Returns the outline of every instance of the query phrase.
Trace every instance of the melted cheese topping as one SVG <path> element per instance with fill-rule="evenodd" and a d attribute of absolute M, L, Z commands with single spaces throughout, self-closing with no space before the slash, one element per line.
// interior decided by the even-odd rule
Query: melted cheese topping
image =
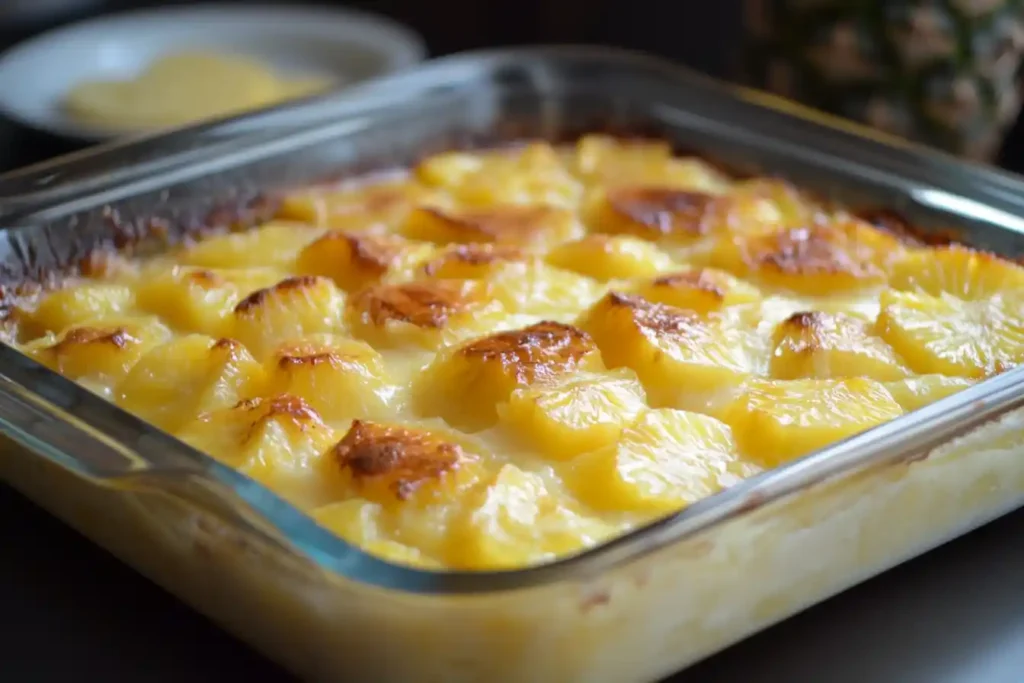
<path fill-rule="evenodd" d="M 349 541 L 392 561 L 427 567 L 470 569 L 516 568 L 575 553 L 684 507 L 752 475 L 899 416 L 1024 360 L 1024 270 L 1009 261 L 961 247 L 919 247 L 836 208 L 825 208 L 782 181 L 733 181 L 699 160 L 674 158 L 666 145 L 589 136 L 567 151 L 536 143 L 509 150 L 445 154 L 429 158 L 405 177 L 307 189 L 286 198 L 279 219 L 250 231 L 214 236 L 150 260 L 121 264 L 27 304 L 16 315 L 23 352 L 272 488 Z"/>

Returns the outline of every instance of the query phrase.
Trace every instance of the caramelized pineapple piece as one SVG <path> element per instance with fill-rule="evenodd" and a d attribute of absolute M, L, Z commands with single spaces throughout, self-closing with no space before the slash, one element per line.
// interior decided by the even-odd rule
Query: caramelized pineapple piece
<path fill-rule="evenodd" d="M 433 251 L 429 245 L 412 242 L 393 235 L 356 235 L 339 232 L 331 232 L 309 244 L 300 252 L 297 261 L 297 269 L 301 274 L 329 277 L 343 290 L 353 292 L 366 286 L 380 282 L 384 278 L 410 272 L 417 262 L 426 258 Z"/>
<path fill-rule="evenodd" d="M 344 295 L 329 278 L 315 276 L 288 277 L 270 287 L 254 291 L 234 307 L 230 329 L 232 336 L 240 340 L 259 357 L 263 357 L 284 341 L 312 334 L 337 332 L 344 327 Z"/>
<path fill-rule="evenodd" d="M 391 347 L 414 346 L 434 348 L 492 330 L 506 315 L 499 301 L 492 300 L 485 284 L 479 281 L 461 280 L 425 280 L 404 283 L 379 285 L 365 289 L 350 299 L 347 314 L 350 325 L 355 335 L 375 345 Z"/>
<path fill-rule="evenodd" d="M 183 425 L 176 434 L 181 440 L 250 476 L 298 504 L 305 506 L 322 504 L 329 500 L 329 483 L 323 475 L 331 469 L 323 457 L 335 440 L 334 433 L 314 410 L 299 397 L 290 395 L 279 395 L 274 397 L 246 399 L 232 406 L 203 413 Z"/>
<path fill-rule="evenodd" d="M 547 143 L 531 143 L 523 146 L 484 152 L 454 152 L 436 155 L 427 159 L 416 168 L 416 176 L 429 187 L 445 188 L 461 205 L 487 207 L 505 204 L 574 207 L 582 190 L 580 184 L 565 167 L 556 151 Z"/>
<path fill-rule="evenodd" d="M 761 297 L 760 292 L 753 286 L 723 271 L 710 268 L 702 268 L 673 273 L 655 279 L 638 287 L 634 292 L 648 301 L 691 311 L 701 315 L 720 311 L 726 307 L 757 302 Z"/>
<path fill-rule="evenodd" d="M 881 336 L 904 358 L 911 369 L 920 374 L 934 373 L 978 379 L 999 373 L 1024 361 L 1024 303 L 1017 294 L 967 302 L 944 293 L 937 297 L 921 293 L 886 290 L 881 295 L 881 310 L 877 325 Z"/>
<path fill-rule="evenodd" d="M 363 233 L 382 233 L 395 229 L 403 221 L 414 206 L 431 199 L 431 193 L 424 187 L 406 178 L 397 178 L 389 180 L 372 182 L 364 180 L 331 187 L 318 187 L 287 195 L 278 210 L 281 218 L 299 221 L 319 227 Z"/>
<path fill-rule="evenodd" d="M 909 372 L 889 345 L 872 334 L 872 324 L 845 314 L 831 314 L 814 311 L 796 313 L 777 326 L 773 338 L 774 351 L 770 368 L 772 377 L 784 380 L 807 378 L 827 379 L 862 376 L 881 381 L 897 380 L 907 376 Z"/>
<path fill-rule="evenodd" d="M 558 377 L 589 370 L 596 371 L 603 369 L 597 348 L 587 334 L 569 325 L 545 321 L 525 328 L 503 332 L 468 342 L 441 355 L 425 372 L 417 387 L 417 406 L 426 415 L 441 417 L 457 428 L 471 430 L 483 429 L 497 420 L 496 405 L 507 400 L 515 389 L 549 382 Z"/>
<path fill-rule="evenodd" d="M 649 240 L 667 240 L 675 242 L 689 242 L 709 232 L 709 224 L 706 219 L 716 200 L 715 196 L 704 192 L 658 187 L 639 187 L 616 188 L 596 193 L 589 197 L 584 208 L 587 224 L 594 231 L 601 233 L 630 235 Z"/>
<path fill-rule="evenodd" d="M 547 260 L 554 266 L 580 273 L 601 281 L 639 277 L 649 277 L 668 270 L 675 265 L 670 257 L 651 243 L 633 237 L 596 234 L 555 247 L 548 255 Z"/>
<path fill-rule="evenodd" d="M 155 318 L 130 318 L 120 319 L 108 317 L 91 324 L 70 327 L 57 335 L 48 335 L 24 346 L 22 350 L 34 359 L 70 379 L 87 382 L 94 387 L 110 388 L 123 378 L 147 351 L 170 338 L 170 331 Z"/>
<path fill-rule="evenodd" d="M 597 300 L 608 288 L 591 278 L 552 266 L 538 259 L 521 262 L 506 263 L 495 268 L 487 279 L 490 289 L 509 312 L 529 317 L 559 320 L 572 320 L 579 310 Z"/>
<path fill-rule="evenodd" d="M 640 297 L 613 292 L 606 296 L 584 315 L 581 325 L 595 340 L 608 367 L 628 367 L 637 372 L 652 405 L 684 408 L 711 412 L 720 401 L 730 397 L 733 389 L 752 375 L 762 372 L 767 361 L 767 352 L 762 341 L 749 331 L 732 327 L 719 320 L 702 319 L 692 312 L 650 302 Z"/>
<path fill-rule="evenodd" d="M 451 244 L 423 264 L 421 271 L 427 277 L 442 279 L 484 279 L 506 264 L 524 262 L 527 258 L 525 252 L 519 247 L 489 243 Z"/>
<path fill-rule="evenodd" d="M 751 383 L 740 397 L 724 411 L 723 418 L 732 428 L 741 452 L 766 467 L 773 467 L 807 454 L 900 416 L 904 411 L 880 382 L 864 378 L 843 379 L 806 379 L 790 381 L 756 381 Z"/>
<path fill-rule="evenodd" d="M 171 432 L 203 412 L 232 406 L 244 398 L 258 394 L 265 387 L 265 370 L 238 341 L 227 339 L 217 340 L 204 335 L 187 335 L 153 348 L 138 361 L 117 389 L 119 404 L 143 419 Z"/>
<path fill-rule="evenodd" d="M 897 257 L 902 248 L 897 239 L 863 223 L 851 222 L 827 226 L 821 225 L 756 235 L 737 235 L 719 240 L 711 256 L 713 265 L 766 286 L 807 295 L 821 296 L 877 287 L 886 283 L 891 262 Z"/>
<path fill-rule="evenodd" d="M 339 336 L 320 334 L 284 344 L 276 350 L 271 361 L 270 394 L 289 394 L 302 397 L 324 418 L 331 421 L 358 417 L 381 417 L 390 414 L 397 397 L 398 388 L 390 381 L 382 358 L 378 352 L 365 343 Z"/>
<path fill-rule="evenodd" d="M 915 250 L 896 263 L 890 285 L 896 289 L 918 291 L 934 296 L 946 293 L 965 300 L 975 300 L 984 299 L 1001 293 L 1024 289 L 1024 268 L 995 255 L 977 251 L 958 245 Z"/>
<path fill-rule="evenodd" d="M 431 428 L 356 420 L 346 434 L 329 452 L 329 457 L 340 479 L 335 498 L 361 498 L 381 506 L 378 528 L 384 538 L 406 544 L 435 557 L 443 557 L 450 540 L 447 520 L 459 509 L 467 491 L 481 481 L 485 474 L 482 450 L 472 441 L 443 428 Z"/>
<path fill-rule="evenodd" d="M 563 496 L 553 495 L 542 477 L 509 464 L 502 467 L 493 481 L 481 490 L 473 492 L 468 503 L 469 513 L 454 526 L 452 560 L 453 566 L 490 570 L 510 569 L 535 564 L 578 552 L 606 540 L 617 532 L 616 528 L 595 518 L 586 516 L 568 506 Z"/>
<path fill-rule="evenodd" d="M 58 332 L 89 321 L 95 323 L 107 318 L 119 317 L 126 313 L 130 312 L 135 302 L 135 296 L 131 288 L 125 285 L 93 283 L 76 283 L 45 296 L 36 308 L 26 316 L 26 331 L 40 335 L 47 331 Z"/>
<path fill-rule="evenodd" d="M 348 500 L 332 503 L 315 510 L 313 517 L 320 525 L 333 532 L 345 540 L 372 555 L 395 564 L 432 569 L 441 569 L 443 565 L 416 548 L 387 538 L 382 535 L 386 526 L 381 520 L 384 515 L 382 505 L 358 498 Z"/>
<path fill-rule="evenodd" d="M 906 412 L 910 412 L 952 395 L 973 385 L 975 381 L 959 377 L 948 377 L 937 374 L 930 374 L 893 381 L 885 383 L 885 387 Z"/>
<path fill-rule="evenodd" d="M 719 234 L 750 236 L 775 234 L 818 224 L 829 219 L 829 215 L 821 207 L 790 184 L 782 180 L 761 178 L 736 183 L 726 196 L 710 205 L 703 218 L 705 230 Z"/>
<path fill-rule="evenodd" d="M 736 446 L 729 426 L 709 416 L 671 409 L 647 411 L 632 425 L 626 428 L 618 441 L 577 457 L 566 476 L 568 484 L 581 500 L 597 509 L 612 511 L 627 511 L 658 515 L 677 511 L 738 481 L 745 470 L 736 453 Z"/>
<path fill-rule="evenodd" d="M 614 441 L 628 424 L 646 407 L 644 390 L 632 371 L 624 369 L 607 373 L 580 373 L 556 379 L 553 383 L 529 387 L 522 387 L 513 391 L 507 403 L 499 404 L 497 410 L 502 425 L 550 459 L 563 460 Z"/>
<path fill-rule="evenodd" d="M 420 207 L 410 214 L 403 231 L 406 236 L 413 239 L 440 244 L 459 243 L 463 244 L 482 243 L 537 248 L 547 247 L 580 236 L 583 229 L 571 211 L 545 206 L 528 206 L 508 205 L 491 208 L 457 211 L 445 210 L 435 207 Z"/>
<path fill-rule="evenodd" d="M 239 301 L 253 291 L 273 285 L 284 277 L 281 271 L 269 268 L 237 269 L 211 269 L 187 266 L 174 266 L 146 273 L 137 290 L 139 307 L 161 317 L 180 330 L 206 334 L 217 337 L 229 334 L 232 322 L 232 311 Z"/>
<path fill-rule="evenodd" d="M 590 135 L 583 138 L 577 143 L 573 170 L 587 182 L 606 185 L 641 184 L 679 189 L 698 189 L 706 191 L 721 192 L 729 187 L 729 179 L 710 165 L 698 159 L 674 157 L 670 145 L 662 141 L 638 139 L 626 140 L 600 135 Z"/>
<path fill-rule="evenodd" d="M 275 221 L 245 231 L 233 232 L 204 239 L 182 250 L 178 255 L 177 263 L 208 268 L 243 268 L 262 267 L 291 268 L 300 250 L 321 234 L 321 230 L 302 223 L 286 221 Z"/>

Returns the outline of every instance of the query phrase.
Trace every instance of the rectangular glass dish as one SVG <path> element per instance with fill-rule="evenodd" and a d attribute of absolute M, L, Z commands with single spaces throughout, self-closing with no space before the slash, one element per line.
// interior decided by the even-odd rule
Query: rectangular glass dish
<path fill-rule="evenodd" d="M 5 346 L 0 347 L 0 429 L 7 440 L 0 463 L 3 478 L 179 596 L 308 680 L 647 680 L 666 675 L 786 616 L 1024 503 L 1024 375 L 1015 368 L 896 420 L 731 487 L 673 516 L 576 556 L 528 569 L 478 573 L 430 571 L 389 564 L 350 546 L 244 475 L 209 459 Z M 722 87 L 648 58 L 604 50 L 542 49 L 460 55 L 331 97 L 135 143 L 117 145 L 0 178 L 4 302 L 8 308 L 28 281 L 43 281 L 93 264 L 95 255 L 111 248 L 147 254 L 212 226 L 244 227 L 267 217 L 277 192 L 336 176 L 408 164 L 428 153 L 530 138 L 563 142 L 591 132 L 654 135 L 740 172 L 776 174 L 854 207 L 896 209 L 917 227 L 1013 258 L 1022 256 L 1022 183 L 1007 174 L 971 166 L 803 112 L 760 94 Z"/>

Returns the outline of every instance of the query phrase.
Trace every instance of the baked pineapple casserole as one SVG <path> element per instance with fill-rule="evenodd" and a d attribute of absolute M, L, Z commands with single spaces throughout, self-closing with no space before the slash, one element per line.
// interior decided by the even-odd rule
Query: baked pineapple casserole
<path fill-rule="evenodd" d="M 531 142 L 507 149 L 437 154 L 406 172 L 308 189 L 286 196 L 275 220 L 248 231 L 217 234 L 146 260 L 111 259 L 100 269 L 21 305 L 13 314 L 21 349 L 31 357 L 270 487 L 342 537 L 387 560 L 424 568 L 513 569 L 579 551 L 675 511 L 750 476 L 892 419 L 1013 366 L 1024 358 L 1024 269 L 1007 260 L 959 246 L 928 246 L 813 199 L 781 180 L 730 178 L 700 159 L 675 157 L 667 144 L 591 135 L 566 148 Z"/>

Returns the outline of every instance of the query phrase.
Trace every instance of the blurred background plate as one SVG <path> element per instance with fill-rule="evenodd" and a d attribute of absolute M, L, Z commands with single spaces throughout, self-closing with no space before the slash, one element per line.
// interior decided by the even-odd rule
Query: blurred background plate
<path fill-rule="evenodd" d="M 67 115 L 62 107 L 65 95 L 74 86 L 84 81 L 133 78 L 159 57 L 183 51 L 199 50 L 248 56 L 278 71 L 328 77 L 342 86 L 408 67 L 424 59 L 426 52 L 423 41 L 415 32 L 392 20 L 360 11 L 327 7 L 217 5 L 210 4 L 193 7 L 171 7 L 109 15 L 52 30 L 13 47 L 0 57 L 0 113 L 20 125 L 81 142 L 98 142 L 115 134 L 80 124 Z"/>

